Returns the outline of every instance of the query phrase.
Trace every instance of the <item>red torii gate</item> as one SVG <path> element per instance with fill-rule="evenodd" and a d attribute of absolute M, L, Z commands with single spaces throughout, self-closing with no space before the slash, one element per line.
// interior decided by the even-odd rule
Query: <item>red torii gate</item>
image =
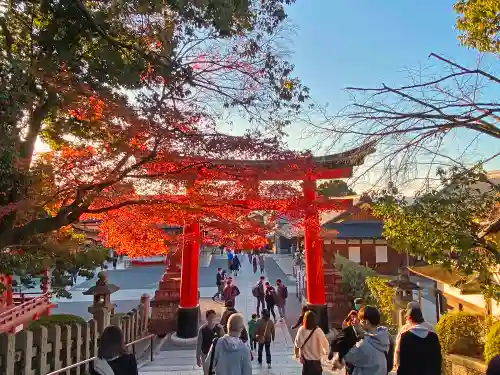
<path fill-rule="evenodd" d="M 371 143 L 343 153 L 320 157 L 311 157 L 298 160 L 200 160 L 200 167 L 187 169 L 181 173 L 176 174 L 173 178 L 192 182 L 197 180 L 244 181 L 253 185 L 252 199 L 233 201 L 231 203 L 258 210 L 258 193 L 259 181 L 273 181 L 298 180 L 302 181 L 303 198 L 301 205 L 305 207 L 304 222 L 306 278 L 315 282 L 307 282 L 306 294 L 308 306 L 319 314 L 321 327 L 328 333 L 328 319 L 325 301 L 322 242 L 320 235 L 320 227 L 319 210 L 336 210 L 348 208 L 352 203 L 351 199 L 318 200 L 316 196 L 316 180 L 321 179 L 338 179 L 351 177 L 354 166 L 362 165 L 366 156 L 375 151 Z M 181 338 L 191 338 L 197 336 L 199 311 L 198 296 L 198 261 L 201 238 L 200 222 L 198 218 L 192 222 L 185 223 L 183 232 L 185 240 L 182 252 L 181 270 L 174 264 L 170 264 L 163 278 L 152 302 L 153 313 L 152 320 L 152 330 L 159 334 L 165 334 L 170 329 L 161 322 L 173 313 L 161 305 L 162 298 L 170 299 L 177 296 L 176 290 L 180 280 L 180 300 L 177 316 L 177 335 Z M 173 169 L 173 165 L 161 164 L 161 168 L 154 164 L 154 171 Z M 275 200 L 277 207 L 283 207 L 282 200 Z M 266 201 L 266 208 L 271 209 L 272 201 Z M 189 199 L 189 188 L 187 195 L 178 199 Z M 170 286 L 162 287 L 162 283 L 169 282 Z M 180 279 L 177 277 L 180 271 Z"/>

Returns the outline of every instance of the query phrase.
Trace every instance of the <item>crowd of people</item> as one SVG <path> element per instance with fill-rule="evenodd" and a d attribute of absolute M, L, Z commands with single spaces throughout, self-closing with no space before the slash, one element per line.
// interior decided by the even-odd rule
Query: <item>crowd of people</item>
<path fill-rule="evenodd" d="M 342 370 L 348 375 L 386 375 L 392 371 L 399 375 L 441 375 L 442 357 L 439 339 L 432 325 L 425 321 L 418 302 L 408 302 L 406 313 L 406 324 L 401 327 L 395 339 L 381 323 L 381 315 L 377 307 L 365 304 L 362 299 L 356 298 L 352 310 L 343 322 L 341 329 L 330 342 L 319 325 L 319 316 L 305 305 L 298 320 L 291 328 L 297 330 L 294 341 L 295 355 L 302 365 L 302 375 L 318 375 L 323 373 L 322 359 L 327 355 L 333 370 Z M 219 323 L 216 322 L 217 312 L 211 309 L 205 312 L 206 323 L 201 326 L 198 333 L 196 355 L 197 365 L 202 368 L 205 375 L 250 375 L 252 371 L 251 362 L 256 354 L 258 364 L 264 365 L 264 352 L 266 366 L 271 369 L 272 357 L 271 348 L 276 336 L 275 324 L 278 320 L 274 307 L 278 308 L 279 320 L 285 319 L 287 288 L 279 278 L 274 285 L 262 274 L 251 290 L 256 302 L 256 310 L 245 325 L 245 317 L 235 309 L 236 299 L 240 292 L 231 275 L 219 267 L 216 277 L 217 293 L 212 297 L 221 299 L 225 306 Z M 97 358 L 91 368 L 91 375 L 138 375 L 135 357 L 125 348 L 121 329 L 112 326 L 105 329 L 100 339 Z M 500 355 L 490 362 L 486 375 L 500 375 Z M 264 262 L 260 263 L 259 254 L 250 254 L 249 259 L 255 274 L 259 265 L 264 273 Z M 239 261 L 236 253 L 228 256 L 229 268 Z M 231 272 L 235 276 L 234 270 L 240 268 L 241 264 Z"/>

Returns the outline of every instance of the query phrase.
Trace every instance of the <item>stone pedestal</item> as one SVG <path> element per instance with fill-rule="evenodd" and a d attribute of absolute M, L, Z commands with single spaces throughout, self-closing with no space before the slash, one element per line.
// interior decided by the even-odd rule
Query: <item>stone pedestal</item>
<path fill-rule="evenodd" d="M 103 304 L 101 305 L 93 305 L 89 306 L 88 311 L 93 315 L 93 319 L 97 322 L 97 331 L 100 337 L 106 327 L 110 326 L 111 320 L 111 316 L 115 306 L 114 304 Z"/>
<path fill-rule="evenodd" d="M 351 304 L 344 292 L 342 286 L 340 274 L 330 265 L 325 265 L 324 271 L 325 285 L 325 296 L 327 307 L 329 326 L 337 329 L 341 329 L 343 321 L 351 309 Z"/>
<path fill-rule="evenodd" d="M 181 251 L 177 250 L 176 252 L 171 254 L 168 259 L 168 266 L 159 284 L 159 286 L 151 303 L 151 309 L 150 332 L 159 336 L 163 336 L 176 330 L 178 309 L 180 302 L 180 294 L 181 272 L 180 268 L 181 258 Z"/>

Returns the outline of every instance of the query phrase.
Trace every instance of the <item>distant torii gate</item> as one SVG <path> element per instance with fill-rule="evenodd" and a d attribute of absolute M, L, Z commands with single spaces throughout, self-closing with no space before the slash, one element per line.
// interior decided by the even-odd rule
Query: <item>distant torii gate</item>
<path fill-rule="evenodd" d="M 374 151 L 373 144 L 368 144 L 359 148 L 343 153 L 321 157 L 306 158 L 299 160 L 257 160 L 209 160 L 211 168 L 186 171 L 174 177 L 179 180 L 192 181 L 198 180 L 245 181 L 253 184 L 254 197 L 258 196 L 259 181 L 287 181 L 302 180 L 303 199 L 300 203 L 305 209 L 304 224 L 306 277 L 308 281 L 306 293 L 307 303 L 310 309 L 316 312 L 320 318 L 320 325 L 326 333 L 329 329 L 325 297 L 322 242 L 320 235 L 319 210 L 340 210 L 352 206 L 352 199 L 316 199 L 316 180 L 321 179 L 339 179 L 352 177 L 353 166 L 362 165 L 366 156 Z M 168 268 L 164 277 L 169 277 L 174 287 L 162 291 L 161 283 L 152 303 L 153 311 L 152 321 L 155 320 L 155 304 L 158 309 L 162 296 L 175 296 L 176 275 L 180 270 L 180 301 L 177 316 L 177 335 L 181 338 L 192 338 L 197 336 L 199 311 L 198 296 L 198 284 L 199 252 L 201 241 L 200 223 L 198 219 L 189 223 L 185 223 L 183 232 L 185 240 L 182 252 L 181 269 Z M 257 198 L 246 200 L 240 200 L 233 203 L 258 210 Z M 272 209 L 273 200 L 266 201 L 266 209 Z M 164 317 L 167 312 L 163 311 L 156 315 L 158 320 Z M 283 207 L 281 200 L 274 200 L 277 207 Z M 152 326 L 153 330 L 160 334 L 167 333 Z M 189 190 L 184 199 L 189 199 Z"/>

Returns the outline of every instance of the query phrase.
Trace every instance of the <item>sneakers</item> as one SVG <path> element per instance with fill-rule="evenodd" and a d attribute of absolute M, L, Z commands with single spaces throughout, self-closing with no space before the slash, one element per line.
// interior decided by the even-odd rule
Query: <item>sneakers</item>
<path fill-rule="evenodd" d="M 271 363 L 268 363 L 267 366 L 268 369 L 271 369 L 272 365 L 271 367 Z"/>

